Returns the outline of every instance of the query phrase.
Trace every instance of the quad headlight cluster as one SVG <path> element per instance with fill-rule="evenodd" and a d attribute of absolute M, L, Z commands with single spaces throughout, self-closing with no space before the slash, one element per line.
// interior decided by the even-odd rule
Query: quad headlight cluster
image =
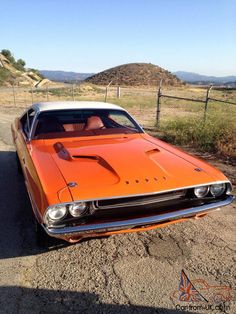
<path fill-rule="evenodd" d="M 59 204 L 54 206 L 50 206 L 47 211 L 46 216 L 48 220 L 56 222 L 61 220 L 67 216 L 69 214 L 73 217 L 80 217 L 84 215 L 87 209 L 87 203 L 85 202 L 73 202 L 75 203 L 63 204 Z"/>
<path fill-rule="evenodd" d="M 210 192 L 212 196 L 217 197 L 221 196 L 226 190 L 226 184 L 224 183 L 216 183 L 218 184 L 214 184 L 207 186 L 202 186 L 194 188 L 194 193 L 197 198 L 202 198 L 208 195 L 209 191 Z"/>

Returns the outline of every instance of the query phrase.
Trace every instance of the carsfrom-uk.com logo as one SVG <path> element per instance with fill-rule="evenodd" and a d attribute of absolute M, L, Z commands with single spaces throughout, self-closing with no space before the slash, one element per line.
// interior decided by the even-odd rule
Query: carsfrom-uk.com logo
<path fill-rule="evenodd" d="M 222 285 L 213 285 L 209 284 L 206 280 L 202 279 L 195 279 L 191 281 L 186 274 L 184 270 L 182 270 L 180 276 L 180 280 L 178 290 L 174 291 L 171 297 L 173 301 L 178 302 L 175 306 L 176 310 L 189 311 L 211 311 L 216 310 L 227 313 L 230 309 L 230 302 L 232 299 L 232 289 L 230 286 Z"/>

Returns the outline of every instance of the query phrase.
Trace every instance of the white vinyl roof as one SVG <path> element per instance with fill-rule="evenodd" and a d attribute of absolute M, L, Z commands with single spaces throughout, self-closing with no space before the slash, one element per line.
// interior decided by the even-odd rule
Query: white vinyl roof
<path fill-rule="evenodd" d="M 56 110 L 71 109 L 115 109 L 124 110 L 123 108 L 117 105 L 112 104 L 103 102 L 89 101 L 59 101 L 57 102 L 44 102 L 34 103 L 32 107 L 37 111 L 41 111 L 39 112 L 46 111 Z"/>

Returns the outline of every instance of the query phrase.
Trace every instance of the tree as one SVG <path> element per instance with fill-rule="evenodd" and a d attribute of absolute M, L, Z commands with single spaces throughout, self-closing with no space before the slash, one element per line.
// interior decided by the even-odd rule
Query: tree
<path fill-rule="evenodd" d="M 18 70 L 21 71 L 25 71 L 25 67 L 24 69 L 25 64 L 26 64 L 24 60 L 20 59 L 19 60 L 18 59 L 16 63 L 15 61 L 12 65 Z"/>
<path fill-rule="evenodd" d="M 11 50 L 3 49 L 2 48 L 1 54 L 2 54 L 7 58 L 12 57 L 12 55 L 10 51 Z"/>
<path fill-rule="evenodd" d="M 14 57 L 11 52 L 10 50 L 6 49 L 2 49 L 1 54 L 5 56 L 11 63 L 15 63 L 15 61 Z"/>
<path fill-rule="evenodd" d="M 17 62 L 17 64 L 23 68 L 24 68 L 24 67 L 26 64 L 26 62 L 22 59 L 18 59 Z"/>

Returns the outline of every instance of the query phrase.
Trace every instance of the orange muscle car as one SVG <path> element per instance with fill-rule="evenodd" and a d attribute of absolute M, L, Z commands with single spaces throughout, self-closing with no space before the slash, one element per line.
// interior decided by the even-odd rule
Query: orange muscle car
<path fill-rule="evenodd" d="M 37 224 L 37 231 L 38 239 L 43 241 L 46 235 L 74 242 L 86 237 L 102 236 L 125 232 L 131 232 L 147 230 L 184 220 L 203 216 L 210 211 L 229 204 L 233 201 L 232 190 L 230 182 L 220 171 L 174 147 L 148 135 L 124 109 L 116 105 L 99 102 L 53 102 L 37 103 L 31 106 L 21 117 L 16 119 L 12 126 L 12 135 L 15 146 L 18 165 L 23 174 Z"/>

